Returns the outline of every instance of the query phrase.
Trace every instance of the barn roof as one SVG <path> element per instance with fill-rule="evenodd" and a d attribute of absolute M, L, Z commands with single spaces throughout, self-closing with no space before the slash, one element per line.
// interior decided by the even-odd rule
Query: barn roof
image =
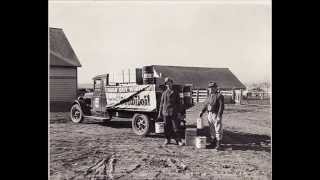
<path fill-rule="evenodd" d="M 50 65 L 53 66 L 62 66 L 77 67 L 81 67 L 81 65 L 76 55 L 69 42 L 62 29 L 56 28 L 50 28 Z"/>
<path fill-rule="evenodd" d="M 164 78 L 168 76 L 172 78 L 175 83 L 182 84 L 193 84 L 193 88 L 203 89 L 208 87 L 208 82 L 213 81 L 217 82 L 219 88 L 224 89 L 233 89 L 231 88 L 240 89 L 244 89 L 246 88 L 234 74 L 227 68 L 215 68 L 195 67 L 173 66 L 152 65 L 154 68 L 156 74 L 160 75 L 160 77 L 157 81 L 160 83 L 164 83 Z"/>

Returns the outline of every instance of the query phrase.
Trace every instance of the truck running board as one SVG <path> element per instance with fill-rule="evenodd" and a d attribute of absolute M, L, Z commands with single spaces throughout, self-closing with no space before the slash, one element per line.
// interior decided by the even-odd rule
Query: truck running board
<path fill-rule="evenodd" d="M 108 117 L 104 117 L 94 116 L 82 116 L 85 118 L 95 119 L 100 120 L 109 120 L 112 118 Z"/>

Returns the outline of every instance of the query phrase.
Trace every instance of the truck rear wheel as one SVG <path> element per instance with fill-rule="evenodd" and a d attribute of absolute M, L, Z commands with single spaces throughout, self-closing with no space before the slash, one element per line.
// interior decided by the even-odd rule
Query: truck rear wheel
<path fill-rule="evenodd" d="M 148 116 L 143 114 L 136 114 L 133 116 L 132 123 L 132 128 L 135 134 L 139 135 L 140 136 L 144 136 L 148 134 L 150 127 L 150 120 Z"/>
<path fill-rule="evenodd" d="M 71 122 L 77 123 L 81 123 L 83 119 L 83 113 L 81 107 L 77 104 L 73 104 L 75 105 L 72 105 L 70 112 L 70 119 L 73 121 Z"/>

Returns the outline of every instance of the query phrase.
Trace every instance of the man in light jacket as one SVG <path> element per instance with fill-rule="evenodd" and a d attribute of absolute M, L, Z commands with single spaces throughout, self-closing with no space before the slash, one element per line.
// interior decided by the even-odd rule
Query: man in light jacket
<path fill-rule="evenodd" d="M 208 114 L 208 122 L 210 129 L 211 144 L 214 146 L 217 151 L 220 150 L 221 142 L 223 133 L 222 122 L 222 117 L 224 109 L 224 96 L 216 90 L 218 90 L 218 87 L 215 82 L 210 82 L 208 86 L 209 91 L 209 95 L 200 113 L 200 119 L 204 113 L 205 112 L 209 113 Z"/>

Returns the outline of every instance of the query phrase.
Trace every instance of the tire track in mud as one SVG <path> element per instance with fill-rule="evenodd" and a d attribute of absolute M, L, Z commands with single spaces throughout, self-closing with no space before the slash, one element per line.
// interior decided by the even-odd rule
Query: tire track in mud
<path fill-rule="evenodd" d="M 129 175 L 141 167 L 141 164 L 136 165 L 133 169 L 130 170 L 125 172 L 127 174 L 124 174 L 114 178 L 115 179 L 119 179 Z"/>
<path fill-rule="evenodd" d="M 239 118 L 239 122 L 234 122 L 234 129 L 225 129 L 228 131 L 225 135 L 226 142 L 221 145 L 231 148 L 220 152 L 216 152 L 212 149 L 197 149 L 193 147 L 187 146 L 182 147 L 174 145 L 162 146 L 163 137 L 159 136 L 154 136 L 140 137 L 134 134 L 130 127 L 110 126 L 105 126 L 97 123 L 87 124 L 58 123 L 50 125 L 50 142 L 51 146 L 50 155 L 51 166 L 50 170 L 50 174 L 62 173 L 67 175 L 70 170 L 80 176 L 84 172 L 76 170 L 85 169 L 102 157 L 107 153 L 115 152 L 119 160 L 116 164 L 115 175 L 118 179 L 159 179 L 168 178 L 190 179 L 195 177 L 198 179 L 207 179 L 212 176 L 219 176 L 234 175 L 244 173 L 251 173 L 252 176 L 256 175 L 269 174 L 273 171 L 269 168 L 270 153 L 258 147 L 265 146 L 270 147 L 269 141 L 263 146 L 264 137 L 259 135 L 265 133 L 257 128 L 257 134 L 249 128 L 248 133 L 244 135 L 236 131 L 248 132 L 243 127 L 250 123 L 247 119 L 247 112 L 236 112 L 230 118 Z M 170 167 L 164 167 L 169 158 L 185 164 L 189 167 L 185 172 L 179 173 L 175 171 L 176 166 Z M 62 159 L 67 160 L 75 159 L 69 164 L 64 164 Z M 265 116 L 261 114 L 253 119 L 258 119 Z M 196 125 L 194 118 L 190 123 Z M 197 113 L 191 116 L 197 117 Z M 149 163 L 153 160 L 153 164 Z M 124 123 L 117 123 L 122 125 Z"/>

